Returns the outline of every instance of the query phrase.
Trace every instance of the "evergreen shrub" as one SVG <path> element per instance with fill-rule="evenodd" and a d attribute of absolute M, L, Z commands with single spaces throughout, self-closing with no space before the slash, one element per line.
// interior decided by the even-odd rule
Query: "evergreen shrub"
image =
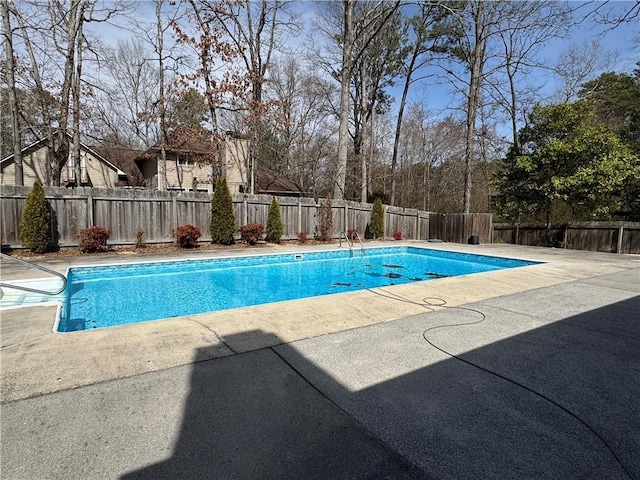
<path fill-rule="evenodd" d="M 45 193 L 42 184 L 37 180 L 33 186 L 32 190 L 27 197 L 20 224 L 20 241 L 22 245 L 28 248 L 35 253 L 44 253 L 53 249 L 53 242 L 51 235 L 51 217 L 50 206 L 45 197 Z"/>
<path fill-rule="evenodd" d="M 283 225 L 280 212 L 280 207 L 276 199 L 273 197 L 268 213 L 266 231 L 266 242 L 280 243 L 283 233 Z"/>
<path fill-rule="evenodd" d="M 380 198 L 376 198 L 373 204 L 371 216 L 370 229 L 371 234 L 374 239 L 384 239 L 384 212 L 382 203 Z"/>
<path fill-rule="evenodd" d="M 331 199 L 327 198 L 319 208 L 319 231 L 316 236 L 317 240 L 324 241 L 329 241 L 332 239 L 333 231 L 333 216 L 331 203 Z"/>
<path fill-rule="evenodd" d="M 230 245 L 234 243 L 234 236 L 236 229 L 231 195 L 229 191 L 226 179 L 222 178 L 217 181 L 213 195 L 211 205 L 211 213 L 210 230 L 212 243 L 226 245 Z"/>

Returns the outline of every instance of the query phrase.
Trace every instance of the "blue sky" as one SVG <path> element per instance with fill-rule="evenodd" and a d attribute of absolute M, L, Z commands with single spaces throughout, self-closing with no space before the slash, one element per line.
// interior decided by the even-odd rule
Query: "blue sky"
<path fill-rule="evenodd" d="M 605 69 L 620 72 L 631 72 L 640 57 L 640 19 L 613 28 L 609 25 L 598 24 L 592 18 L 575 27 L 570 38 L 551 41 L 540 55 L 550 64 L 554 64 L 562 54 L 572 45 L 590 43 L 594 40 L 600 41 L 604 56 L 609 62 Z M 438 116 L 448 113 L 448 108 L 458 107 L 462 98 L 453 97 L 450 85 L 424 85 L 414 85 L 411 96 L 412 100 L 425 103 L 429 111 Z M 306 24 L 304 30 L 299 38 L 290 38 L 286 41 L 291 49 L 299 51 L 306 42 L 306 37 L 312 30 L 311 24 L 316 15 L 318 3 L 311 1 L 301 1 L 292 5 L 300 20 Z M 155 29 L 155 6 L 151 1 L 134 3 L 135 11 L 126 18 L 121 17 L 116 21 L 123 26 L 132 22 L 140 24 L 149 23 L 150 27 Z M 572 2 L 577 6 L 582 5 L 577 16 L 581 16 L 600 5 L 602 11 L 609 10 L 621 16 L 636 6 L 636 0 L 625 1 L 595 2 Z M 527 80 L 533 85 L 545 85 L 541 92 L 540 102 L 549 102 L 548 97 L 558 89 L 558 79 L 548 72 L 538 71 Z M 105 42 L 114 45 L 119 40 L 130 38 L 134 35 L 130 30 L 119 29 L 105 24 L 94 24 L 89 27 L 94 27 Z M 398 100 L 401 94 L 400 85 L 388 92 Z M 164 8 L 173 8 L 166 3 Z"/>

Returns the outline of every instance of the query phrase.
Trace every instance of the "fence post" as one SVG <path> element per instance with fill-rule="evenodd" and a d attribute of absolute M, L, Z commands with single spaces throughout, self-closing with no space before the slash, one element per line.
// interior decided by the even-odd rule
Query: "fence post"
<path fill-rule="evenodd" d="M 243 217 L 242 221 L 242 225 L 247 225 L 248 223 L 248 203 L 247 196 L 245 193 L 243 196 L 243 201 L 242 208 L 243 212 L 242 213 Z"/>
<path fill-rule="evenodd" d="M 344 229 L 345 233 L 349 228 L 348 227 L 348 206 L 346 202 L 346 201 L 343 200 L 344 204 Z"/>
<path fill-rule="evenodd" d="M 618 231 L 618 235 L 617 248 L 616 253 L 621 254 L 622 252 L 623 241 L 623 237 L 624 227 L 620 224 Z"/>
<path fill-rule="evenodd" d="M 298 197 L 298 207 L 297 212 L 298 210 L 297 232 L 295 233 L 299 233 L 302 232 L 302 206 L 301 197 Z"/>
<path fill-rule="evenodd" d="M 172 208 L 173 226 L 173 230 L 177 229 L 178 225 L 177 208 L 177 199 L 176 195 L 172 193 Z"/>
<path fill-rule="evenodd" d="M 93 227 L 94 225 L 94 204 L 93 200 L 92 189 L 90 188 L 88 189 L 87 202 L 87 219 L 88 227 Z"/>

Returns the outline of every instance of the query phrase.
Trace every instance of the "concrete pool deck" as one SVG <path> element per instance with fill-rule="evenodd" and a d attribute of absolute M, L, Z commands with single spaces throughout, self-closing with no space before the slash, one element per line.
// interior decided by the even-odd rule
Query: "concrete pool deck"
<path fill-rule="evenodd" d="M 404 242 L 434 248 L 547 262 L 527 267 L 358 292 L 62 335 L 52 332 L 55 306 L 2 310 L 2 478 L 169 478 L 192 467 L 196 479 L 213 467 L 223 469 L 211 478 L 364 478 L 367 472 L 377 478 L 509 478 L 523 477 L 640 478 L 640 415 L 636 407 L 640 391 L 639 330 L 640 257 L 494 244 L 477 246 Z M 442 349 L 519 382 L 568 409 L 607 440 L 607 446 L 575 418 L 531 392 L 467 365 L 430 346 L 422 335 Z M 63 273 L 70 261 L 76 264 L 128 262 L 132 259 L 110 256 L 40 262 Z M 428 309 L 420 304 L 425 297 L 437 297 L 463 309 Z M 2 265 L 3 282 L 31 276 L 21 268 Z M 252 253 L 336 249 L 332 246 L 262 248 Z M 95 460 L 96 434 L 118 450 Z M 78 459 L 64 457 L 64 439 L 79 448 Z M 200 253 L 196 256 L 247 254 L 245 250 Z M 20 450 L 36 448 L 36 460 L 23 460 Z M 197 459 L 213 449 L 221 454 L 218 460 Z M 310 457 L 306 470 L 291 460 Z M 297 431 L 312 421 L 316 433 Z M 432 326 L 470 324 L 427 331 Z M 138 447 L 123 453 L 127 441 Z M 265 444 L 250 443 L 254 435 Z"/>

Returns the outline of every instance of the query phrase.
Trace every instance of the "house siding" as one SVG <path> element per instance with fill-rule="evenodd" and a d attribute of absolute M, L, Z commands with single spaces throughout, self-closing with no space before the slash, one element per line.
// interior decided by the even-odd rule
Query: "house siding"
<path fill-rule="evenodd" d="M 247 164 L 249 156 L 249 141 L 245 139 L 235 139 L 225 142 L 224 156 L 223 161 L 223 175 L 225 176 L 231 194 L 241 193 L 244 188 L 248 183 L 247 168 Z"/>
<path fill-rule="evenodd" d="M 49 184 L 49 177 L 47 155 L 47 149 L 44 147 L 31 152 L 23 154 L 23 178 L 24 186 L 32 186 L 37 179 L 44 185 Z M 15 162 L 11 161 L 5 163 L 2 167 L 2 185 L 15 185 Z"/>
<path fill-rule="evenodd" d="M 23 159 L 23 180 L 24 186 L 32 187 L 37 179 L 44 185 L 49 185 L 51 181 L 48 165 L 48 150 L 46 146 L 43 146 L 30 152 L 25 152 Z M 99 188 L 114 188 L 118 182 L 118 175 L 115 170 L 88 152 L 84 151 L 85 167 L 83 171 L 82 185 L 89 183 L 94 187 Z M 2 174 L 1 185 L 15 185 L 15 162 L 11 160 L 5 162 L 2 166 Z M 67 163 L 61 168 L 61 185 L 66 183 L 73 177 Z"/>
<path fill-rule="evenodd" d="M 213 192 L 212 180 L 213 176 L 213 166 L 209 164 L 200 164 L 196 163 L 188 164 L 179 164 L 177 160 L 179 155 L 174 152 L 167 152 L 164 168 L 160 165 L 162 161 L 158 159 L 156 165 L 157 170 L 155 172 L 146 161 L 141 168 L 145 177 L 149 179 L 158 174 L 163 176 L 163 181 L 156 186 L 160 190 L 175 190 L 192 191 L 194 186 L 194 178 L 197 179 L 196 189 L 204 191 Z M 247 161 L 249 153 L 249 141 L 244 139 L 232 139 L 225 142 L 222 165 L 222 174 L 226 179 L 231 194 L 242 193 L 248 182 L 247 169 Z"/>
<path fill-rule="evenodd" d="M 86 156 L 86 170 L 88 178 L 87 178 L 94 188 L 113 188 L 117 186 L 118 182 L 118 177 L 117 172 L 92 155 L 88 154 Z"/>
<path fill-rule="evenodd" d="M 194 163 L 188 164 L 178 164 L 177 159 L 177 155 L 174 153 L 167 152 L 167 158 L 165 166 L 166 190 L 193 190 L 193 179 L 197 178 L 197 189 L 212 191 L 211 182 L 212 166 L 207 164 L 198 164 Z"/>

